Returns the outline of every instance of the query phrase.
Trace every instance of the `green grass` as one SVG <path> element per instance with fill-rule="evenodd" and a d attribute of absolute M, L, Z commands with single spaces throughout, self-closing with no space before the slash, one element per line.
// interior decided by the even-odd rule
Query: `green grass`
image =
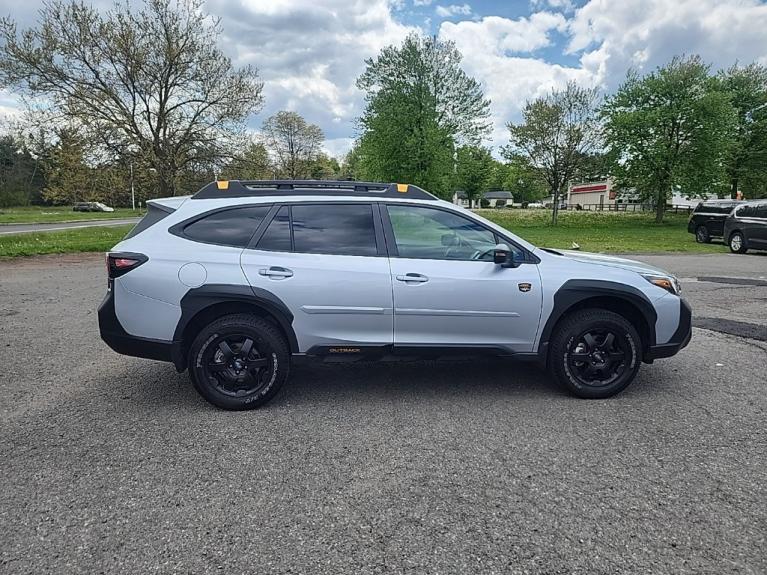
<path fill-rule="evenodd" d="M 687 215 L 668 214 L 663 224 L 655 224 L 652 214 L 611 213 L 607 212 L 564 212 L 560 214 L 560 223 L 556 228 L 550 225 L 550 212 L 546 210 L 505 210 L 477 210 L 479 214 L 499 224 L 537 246 L 567 249 L 571 248 L 573 242 L 579 244 L 582 251 L 622 253 L 683 252 L 698 253 L 723 253 L 727 249 L 721 244 L 698 244 L 686 229 Z M 0 236 L 0 257 L 9 257 L 56 253 L 107 251 L 125 235 L 131 226 L 96 227 L 54 232 L 41 232 Z"/>
<path fill-rule="evenodd" d="M 480 215 L 508 229 L 517 235 L 538 246 L 563 249 L 570 249 L 574 242 L 580 245 L 581 251 L 624 253 L 684 252 L 695 253 L 720 253 L 727 250 L 722 244 L 697 244 L 693 235 L 687 232 L 688 215 L 682 214 L 667 214 L 663 223 L 655 224 L 653 213 L 631 213 L 570 211 L 560 212 L 558 225 L 554 227 L 550 225 L 551 214 L 549 210 L 484 209 L 475 211 Z"/>
<path fill-rule="evenodd" d="M 132 227 L 131 225 L 94 227 L 54 232 L 42 232 L 4 235 L 0 235 L 0 257 L 11 257 L 58 253 L 85 252 L 104 252 L 108 250 L 122 239 Z"/>
<path fill-rule="evenodd" d="M 129 208 L 116 208 L 114 212 L 74 212 L 71 206 L 44 207 L 36 206 L 26 206 L 22 207 L 0 208 L 0 224 L 19 223 L 51 223 L 75 221 L 110 219 L 116 218 L 120 219 L 140 216 L 144 214 L 138 208 L 135 212 Z"/>

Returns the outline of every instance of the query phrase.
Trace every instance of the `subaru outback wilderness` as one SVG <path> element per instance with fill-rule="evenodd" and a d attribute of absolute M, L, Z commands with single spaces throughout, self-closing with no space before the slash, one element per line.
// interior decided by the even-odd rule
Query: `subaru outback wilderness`
<path fill-rule="evenodd" d="M 611 257 L 538 248 L 493 223 L 411 185 L 320 181 L 220 181 L 211 183 L 192 196 L 149 201 L 147 214 L 126 237 L 107 254 L 108 290 L 98 315 L 103 340 L 118 353 L 172 362 L 178 371 L 188 369 L 194 386 L 206 400 L 224 409 L 250 409 L 270 401 L 288 377 L 292 357 L 370 358 L 397 355 L 491 354 L 538 362 L 575 395 L 586 398 L 606 398 L 621 391 L 634 380 L 641 363 L 676 354 L 691 338 L 691 310 L 681 297 L 678 280 L 666 272 L 635 261 Z"/>

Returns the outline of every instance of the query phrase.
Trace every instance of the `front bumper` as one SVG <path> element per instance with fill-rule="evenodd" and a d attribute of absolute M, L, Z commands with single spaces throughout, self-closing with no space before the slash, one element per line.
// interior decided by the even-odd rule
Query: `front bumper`
<path fill-rule="evenodd" d="M 680 298 L 680 314 L 679 325 L 670 339 L 668 343 L 652 345 L 645 353 L 643 358 L 645 362 L 651 363 L 653 360 L 673 356 L 689 344 L 692 335 L 691 324 L 691 319 L 692 313 L 689 304 L 682 298 Z"/>
<path fill-rule="evenodd" d="M 121 325 L 115 313 L 114 291 L 110 289 L 107 293 L 98 310 L 99 326 L 101 338 L 109 347 L 118 353 L 125 355 L 163 361 L 173 362 L 175 347 L 172 342 L 139 337 L 128 334 Z"/>

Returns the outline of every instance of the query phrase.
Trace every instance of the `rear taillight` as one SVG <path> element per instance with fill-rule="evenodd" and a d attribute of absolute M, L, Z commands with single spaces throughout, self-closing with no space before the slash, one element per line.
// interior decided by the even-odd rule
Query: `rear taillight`
<path fill-rule="evenodd" d="M 128 253 L 122 252 L 120 253 L 106 253 L 106 260 L 108 279 L 112 280 L 131 271 L 144 263 L 148 260 L 147 256 L 137 253 Z"/>

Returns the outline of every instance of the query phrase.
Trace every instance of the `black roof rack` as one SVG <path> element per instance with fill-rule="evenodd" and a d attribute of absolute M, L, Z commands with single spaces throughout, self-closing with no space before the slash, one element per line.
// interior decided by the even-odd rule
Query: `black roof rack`
<path fill-rule="evenodd" d="M 430 200 L 439 200 L 435 196 L 416 186 L 407 184 L 320 180 L 220 180 L 209 183 L 192 196 L 192 199 L 213 199 L 256 196 L 334 195 L 353 195 L 357 194 L 374 197 L 391 197 Z"/>

